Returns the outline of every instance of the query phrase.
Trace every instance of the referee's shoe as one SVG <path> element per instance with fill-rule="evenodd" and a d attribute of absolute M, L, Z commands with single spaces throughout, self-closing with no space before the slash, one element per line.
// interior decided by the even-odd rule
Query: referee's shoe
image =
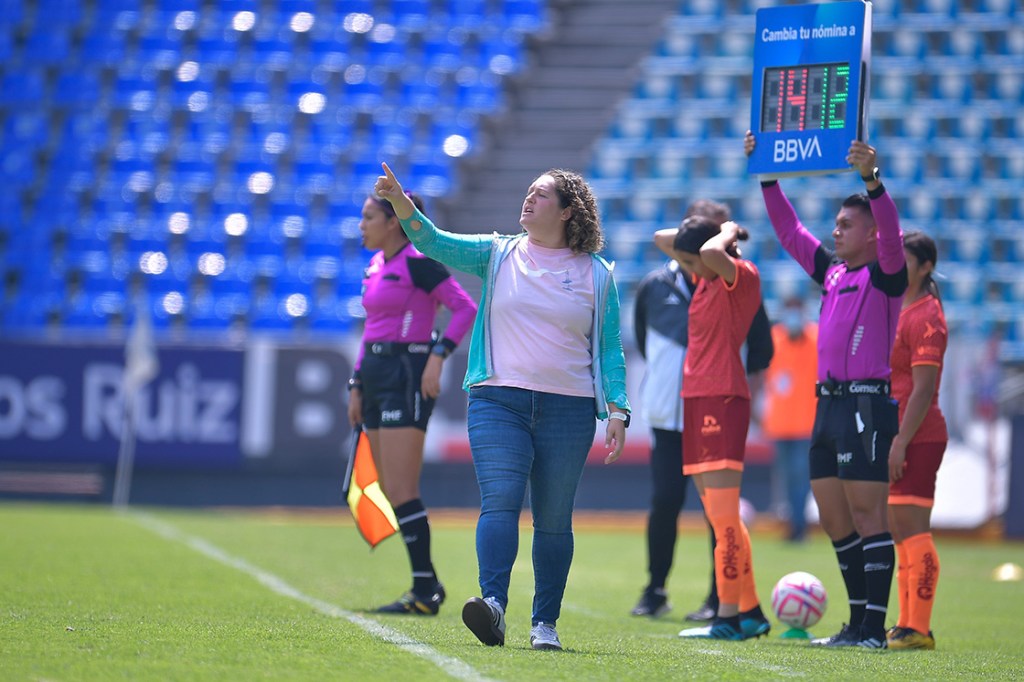
<path fill-rule="evenodd" d="M 850 625 L 844 623 L 840 631 L 834 635 L 827 637 L 814 639 L 809 643 L 813 646 L 835 647 L 844 646 L 856 646 L 860 640 L 860 628 Z"/>
<path fill-rule="evenodd" d="M 388 614 L 404 614 L 434 616 L 438 614 L 441 604 L 445 601 L 446 595 L 443 585 L 438 581 L 430 595 L 418 595 L 410 590 L 393 603 L 377 608 L 375 613 Z"/>

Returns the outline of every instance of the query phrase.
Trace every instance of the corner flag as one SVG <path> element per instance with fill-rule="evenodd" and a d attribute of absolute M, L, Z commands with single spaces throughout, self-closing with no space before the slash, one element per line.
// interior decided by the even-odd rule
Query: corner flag
<path fill-rule="evenodd" d="M 113 496 L 113 506 L 122 508 L 128 506 L 136 446 L 135 435 L 135 415 L 138 409 L 139 396 L 142 389 L 158 375 L 159 365 L 148 307 L 137 300 L 135 320 L 126 344 L 122 391 L 123 403 L 122 428 L 115 477 Z"/>
<path fill-rule="evenodd" d="M 380 485 L 368 438 L 360 425 L 355 431 L 342 492 L 347 501 L 359 531 L 367 543 L 373 548 L 382 541 L 398 531 L 398 522 L 393 510 Z"/>

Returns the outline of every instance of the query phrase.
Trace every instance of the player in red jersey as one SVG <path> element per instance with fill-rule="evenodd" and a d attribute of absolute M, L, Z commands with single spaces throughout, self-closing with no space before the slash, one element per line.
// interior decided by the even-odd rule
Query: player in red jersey
<path fill-rule="evenodd" d="M 946 423 L 938 404 L 938 393 L 948 333 L 937 286 L 933 279 L 937 258 L 936 244 L 922 232 L 908 232 L 904 237 L 909 283 L 898 322 L 896 337 L 891 357 L 893 395 L 899 402 L 900 428 L 892 443 L 889 458 L 890 477 L 889 522 L 898 556 L 897 585 L 899 616 L 897 624 L 887 632 L 888 648 L 893 649 L 934 649 L 935 642 L 929 626 L 939 570 L 939 559 L 930 529 L 930 514 L 933 506 L 937 471 L 941 463 L 948 438 Z"/>
<path fill-rule="evenodd" d="M 683 367 L 683 474 L 693 478 L 716 539 L 715 566 L 719 602 L 718 615 L 709 626 L 682 630 L 680 637 L 740 640 L 767 634 L 770 626 L 760 607 L 754 583 L 749 535 L 739 515 L 739 494 L 750 414 L 750 393 L 740 353 L 761 302 L 760 276 L 754 264 L 739 257 L 736 240 L 747 238 L 747 232 L 731 221 L 721 224 L 702 216 L 687 218 L 668 243 L 667 238 L 673 231 L 659 231 L 654 238 L 657 246 L 700 280 L 689 307 L 689 344 Z"/>

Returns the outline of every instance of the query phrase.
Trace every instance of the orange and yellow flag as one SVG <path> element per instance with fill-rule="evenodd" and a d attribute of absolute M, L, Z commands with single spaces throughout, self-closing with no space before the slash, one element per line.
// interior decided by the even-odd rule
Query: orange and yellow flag
<path fill-rule="evenodd" d="M 393 510 L 380 485 L 368 438 L 359 426 L 353 436 L 353 446 L 350 456 L 342 492 L 347 501 L 361 535 L 372 548 L 398 531 L 398 522 Z"/>

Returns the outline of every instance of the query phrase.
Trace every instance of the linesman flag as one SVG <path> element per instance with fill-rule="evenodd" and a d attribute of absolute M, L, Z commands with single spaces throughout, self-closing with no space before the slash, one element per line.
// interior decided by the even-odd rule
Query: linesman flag
<path fill-rule="evenodd" d="M 398 522 L 391 505 L 381 488 L 374 462 L 369 441 L 360 425 L 353 434 L 353 443 L 342 490 L 356 523 L 357 528 L 367 543 L 373 548 L 382 541 L 398 531 Z"/>

